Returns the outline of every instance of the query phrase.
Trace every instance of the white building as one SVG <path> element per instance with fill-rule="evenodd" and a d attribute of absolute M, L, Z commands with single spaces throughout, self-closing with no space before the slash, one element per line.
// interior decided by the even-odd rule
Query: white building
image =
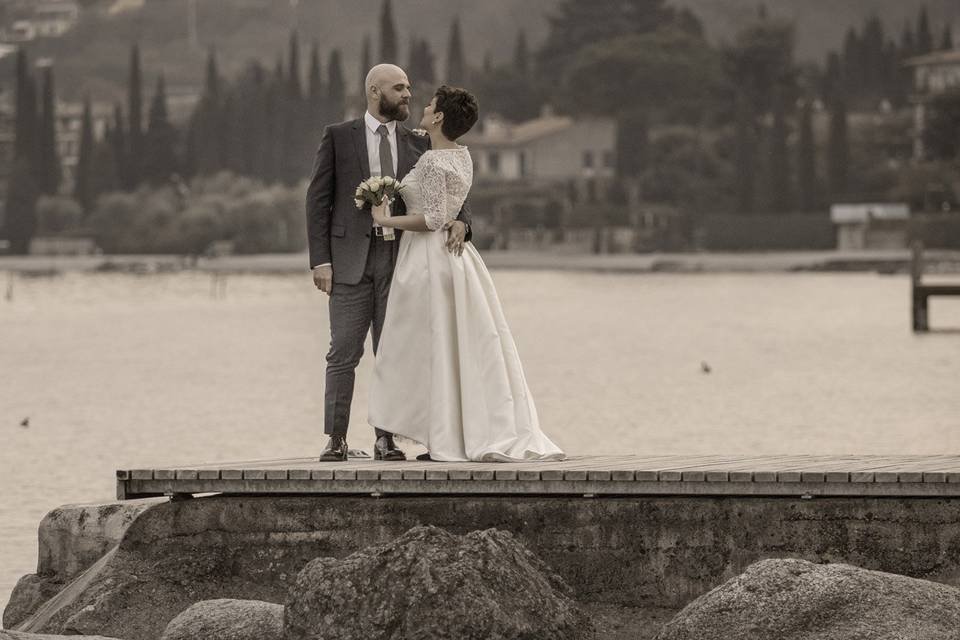
<path fill-rule="evenodd" d="M 912 98 L 914 105 L 914 159 L 922 159 L 924 155 L 922 136 L 926 121 L 926 104 L 934 96 L 955 87 L 960 87 L 960 49 L 944 50 L 909 59 L 905 64 L 913 69 L 914 85 L 914 94 Z"/>
<path fill-rule="evenodd" d="M 2 40 L 7 43 L 19 43 L 31 41 L 37 38 L 58 38 L 74 27 L 79 20 L 80 8 L 77 0 L 30 0 L 30 2 L 16 2 L 9 9 L 9 16 L 13 19 L 7 24 L 3 25 Z"/>
<path fill-rule="evenodd" d="M 836 228 L 837 249 L 903 249 L 907 243 L 907 228 L 910 215 L 909 205 L 902 203 L 855 203 L 853 204 L 835 204 L 831 206 L 831 220 Z"/>
<path fill-rule="evenodd" d="M 539 118 L 518 124 L 512 124 L 495 117 L 490 117 L 463 138 L 464 144 L 468 145 L 474 160 L 476 177 L 480 180 L 545 182 L 584 178 L 613 178 L 615 171 L 616 123 L 610 119 L 575 120 L 569 117 L 552 115 L 548 110 Z"/>

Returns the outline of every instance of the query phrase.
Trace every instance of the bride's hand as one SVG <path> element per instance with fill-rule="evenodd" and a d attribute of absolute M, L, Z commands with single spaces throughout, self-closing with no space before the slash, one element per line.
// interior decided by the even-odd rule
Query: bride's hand
<path fill-rule="evenodd" d="M 388 211 L 389 203 L 385 197 L 380 205 L 372 205 L 371 211 L 374 221 L 382 226 L 385 226 L 385 221 L 389 219 Z"/>

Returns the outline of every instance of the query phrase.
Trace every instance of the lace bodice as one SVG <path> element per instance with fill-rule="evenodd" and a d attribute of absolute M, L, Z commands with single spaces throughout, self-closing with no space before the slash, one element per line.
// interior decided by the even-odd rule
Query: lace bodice
<path fill-rule="evenodd" d="M 455 219 L 463 205 L 472 184 L 473 170 L 472 159 L 466 146 L 453 149 L 429 150 L 423 153 L 414 167 L 402 180 L 403 189 L 400 194 L 406 205 L 408 214 L 423 214 L 428 228 L 433 231 L 441 229 L 449 222 Z"/>

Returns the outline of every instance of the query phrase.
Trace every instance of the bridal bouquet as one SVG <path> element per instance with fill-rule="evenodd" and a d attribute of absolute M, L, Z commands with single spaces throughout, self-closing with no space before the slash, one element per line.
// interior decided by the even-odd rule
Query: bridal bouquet
<path fill-rule="evenodd" d="M 360 183 L 355 192 L 355 204 L 358 209 L 363 209 L 366 203 L 374 205 L 381 205 L 385 198 L 389 203 L 400 194 L 403 188 L 400 183 L 394 178 L 387 176 L 374 176 Z"/>

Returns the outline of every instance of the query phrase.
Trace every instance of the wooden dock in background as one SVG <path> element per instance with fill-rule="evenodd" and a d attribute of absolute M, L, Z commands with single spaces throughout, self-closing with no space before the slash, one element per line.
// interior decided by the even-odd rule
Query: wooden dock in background
<path fill-rule="evenodd" d="M 912 326 L 914 332 L 929 332 L 929 298 L 933 296 L 960 296 L 960 283 L 936 284 L 923 283 L 924 262 L 923 255 L 924 250 L 923 243 L 916 241 L 911 246 L 911 276 Z"/>
<path fill-rule="evenodd" d="M 573 456 L 564 462 L 508 463 L 385 462 L 359 459 L 336 463 L 322 463 L 310 458 L 240 461 L 117 471 L 117 497 L 121 500 L 152 496 L 182 496 L 205 493 L 244 494 L 347 494 L 377 496 L 396 494 L 438 495 L 475 494 L 527 496 L 572 495 L 589 497 L 659 495 L 725 496 L 782 496 L 803 497 L 826 496 L 870 497 L 960 497 L 960 455 L 865 456 L 853 455 L 731 456 L 717 455 L 601 455 Z"/>

